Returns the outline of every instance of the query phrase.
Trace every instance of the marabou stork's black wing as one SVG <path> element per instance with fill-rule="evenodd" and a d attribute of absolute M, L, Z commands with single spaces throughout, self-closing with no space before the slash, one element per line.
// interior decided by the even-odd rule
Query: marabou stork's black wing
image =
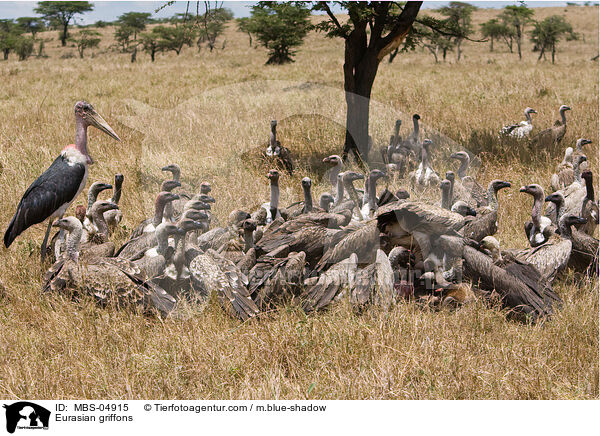
<path fill-rule="evenodd" d="M 85 174 L 85 165 L 78 163 L 70 166 L 62 155 L 57 157 L 50 167 L 37 179 L 33 182 L 24 194 L 10 223 L 4 236 L 4 244 L 8 248 L 16 237 L 32 225 L 43 222 L 64 204 L 72 201 L 77 193 Z"/>

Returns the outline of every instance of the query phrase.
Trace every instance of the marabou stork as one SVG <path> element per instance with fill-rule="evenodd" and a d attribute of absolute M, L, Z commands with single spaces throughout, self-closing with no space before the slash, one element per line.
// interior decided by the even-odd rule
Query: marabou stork
<path fill-rule="evenodd" d="M 88 176 L 88 166 L 94 162 L 87 151 L 87 126 L 94 126 L 120 142 L 120 139 L 108 124 L 95 110 L 90 103 L 80 101 L 75 104 L 76 134 L 75 144 L 67 145 L 46 171 L 32 183 L 24 194 L 18 205 L 17 210 L 8 227 L 4 236 L 4 244 L 8 248 L 16 237 L 29 227 L 50 218 L 41 249 L 42 262 L 46 253 L 46 245 L 53 221 L 57 218 L 61 219 L 68 208 L 85 187 Z"/>

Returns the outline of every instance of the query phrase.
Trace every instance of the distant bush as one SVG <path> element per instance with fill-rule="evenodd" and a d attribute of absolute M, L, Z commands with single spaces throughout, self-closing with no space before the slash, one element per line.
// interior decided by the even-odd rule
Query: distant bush
<path fill-rule="evenodd" d="M 295 54 L 294 48 L 302 45 L 307 34 L 312 28 L 310 21 L 310 10 L 300 2 L 289 3 L 281 2 L 261 2 L 253 6 L 250 19 L 243 25 L 247 32 L 254 34 L 263 46 L 269 50 L 269 57 L 266 64 L 282 64 L 292 62 Z"/>
<path fill-rule="evenodd" d="M 19 61 L 23 61 L 27 59 L 33 52 L 34 46 L 34 42 L 33 38 L 20 36 L 15 41 L 14 49 L 18 57 Z"/>

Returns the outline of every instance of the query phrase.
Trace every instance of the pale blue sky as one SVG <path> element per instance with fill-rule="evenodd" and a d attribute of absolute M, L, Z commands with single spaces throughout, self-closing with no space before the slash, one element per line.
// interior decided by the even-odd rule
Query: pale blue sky
<path fill-rule="evenodd" d="M 180 12 L 185 12 L 188 1 L 178 1 L 157 13 L 153 12 L 158 8 L 166 3 L 165 1 L 92 1 L 95 7 L 93 11 L 79 16 L 79 24 L 90 24 L 99 20 L 112 21 L 122 14 L 129 11 L 144 12 L 151 12 L 155 18 L 168 17 Z M 16 18 L 22 16 L 36 16 L 33 10 L 38 2 L 28 1 L 6 1 L 0 0 L 0 18 Z M 256 2 L 226 1 L 225 6 L 233 11 L 236 17 L 249 16 L 249 6 Z M 509 4 L 515 4 L 515 1 L 471 1 L 470 3 L 486 8 L 495 7 L 502 7 Z M 564 6 L 566 2 L 538 1 L 527 1 L 527 5 L 531 7 Z M 437 8 L 448 3 L 444 1 L 426 1 L 423 8 Z M 196 1 L 189 1 L 189 7 L 195 14 Z M 202 10 L 203 2 L 199 2 Z"/>

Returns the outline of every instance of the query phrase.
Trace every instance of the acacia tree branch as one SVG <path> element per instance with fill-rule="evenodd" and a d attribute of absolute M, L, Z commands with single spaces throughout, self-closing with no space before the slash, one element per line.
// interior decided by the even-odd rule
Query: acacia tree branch
<path fill-rule="evenodd" d="M 455 37 L 465 39 L 472 42 L 487 42 L 487 39 L 474 39 L 470 38 L 466 35 L 453 32 L 447 32 L 425 21 L 419 19 L 415 19 L 414 21 L 444 36 Z"/>
<path fill-rule="evenodd" d="M 415 20 L 423 2 L 421 1 L 409 1 L 405 5 L 394 26 L 388 34 L 380 39 L 377 45 L 378 53 L 377 57 L 380 60 L 386 55 L 397 47 L 398 47 L 410 29 Z"/>
<path fill-rule="evenodd" d="M 322 1 L 318 3 L 322 6 L 327 14 L 338 29 L 342 33 L 342 37 L 346 39 L 348 35 L 341 25 L 331 10 L 329 6 L 326 1 Z"/>

